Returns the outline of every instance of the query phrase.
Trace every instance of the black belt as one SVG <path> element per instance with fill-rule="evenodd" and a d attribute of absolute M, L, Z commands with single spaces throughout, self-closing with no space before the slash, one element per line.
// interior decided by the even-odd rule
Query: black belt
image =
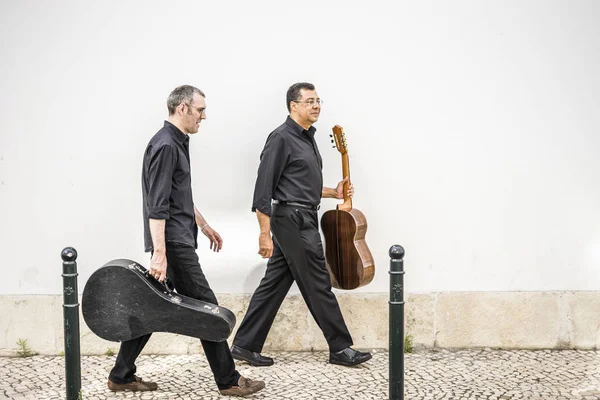
<path fill-rule="evenodd" d="M 320 205 L 311 205 L 302 203 L 294 202 L 282 201 L 276 200 L 272 200 L 272 204 L 276 205 L 285 206 L 291 206 L 300 207 L 308 209 L 315 210 L 315 211 L 320 209 Z"/>

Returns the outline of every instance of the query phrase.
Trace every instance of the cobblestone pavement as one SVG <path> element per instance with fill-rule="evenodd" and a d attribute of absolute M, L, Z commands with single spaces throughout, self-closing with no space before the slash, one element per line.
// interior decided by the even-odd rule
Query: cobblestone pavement
<path fill-rule="evenodd" d="M 422 352 L 405 355 L 405 399 L 483 399 L 496 400 L 519 399 L 600 399 L 600 351 L 517 351 L 465 350 L 461 351 Z M 250 398 L 256 399 L 388 399 L 388 353 L 376 352 L 372 360 L 359 367 L 349 368 L 327 364 L 327 353 L 267 353 L 276 358 L 276 364 L 271 367 L 255 368 L 243 363 L 237 363 L 238 370 L 247 377 L 266 380 L 267 387 Z M 160 385 L 156 392 L 141 392 L 111 393 L 106 386 L 107 375 L 115 357 L 98 356 L 82 357 L 82 391 L 84 399 L 222 399 L 215 386 L 204 355 L 171 355 L 167 356 L 141 356 L 138 361 L 138 374 L 145 379 L 155 381 Z M 17 399 L 65 399 L 64 357 L 35 356 L 27 358 L 0 358 L 0 398 Z"/>

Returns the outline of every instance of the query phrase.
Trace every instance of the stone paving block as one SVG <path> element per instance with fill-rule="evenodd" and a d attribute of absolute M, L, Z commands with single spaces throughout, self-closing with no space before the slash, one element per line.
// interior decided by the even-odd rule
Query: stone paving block
<path fill-rule="evenodd" d="M 288 296 L 284 301 L 274 321 L 273 326 L 268 335 L 264 346 L 265 350 L 278 349 L 288 349 L 292 348 L 299 349 L 303 351 L 311 350 L 314 348 L 325 349 L 328 348 L 313 344 L 320 339 L 325 342 L 320 332 L 301 296 Z"/>
<path fill-rule="evenodd" d="M 343 315 L 349 330 L 352 334 L 355 346 L 359 348 L 386 348 L 389 341 L 388 331 L 389 327 L 389 308 L 386 297 L 377 294 L 366 294 L 358 295 L 345 293 L 338 291 L 336 294 Z M 328 350 L 326 346 L 322 350 Z"/>
<path fill-rule="evenodd" d="M 441 348 L 469 348 L 478 347 L 513 348 L 598 349 L 600 345 L 600 314 L 596 312 L 600 306 L 600 291 L 590 292 L 503 292 L 499 293 L 477 292 L 406 294 L 406 332 L 412 335 L 416 347 Z M 17 339 L 27 339 L 32 350 L 43 355 L 56 355 L 63 351 L 63 312 L 61 295 L 0 295 L 0 311 L 4 324 L 0 336 L 0 356 L 15 355 Z M 346 321 L 359 348 L 387 348 L 388 304 L 389 295 L 385 293 L 351 293 L 336 291 Z M 283 351 L 296 351 L 325 350 L 327 346 L 321 332 L 308 312 L 301 296 L 294 294 L 286 298 L 264 348 Z M 157 353 L 194 354 L 200 350 L 199 341 L 181 336 L 171 336 L 162 344 L 153 339 L 143 354 Z M 117 350 L 118 344 L 102 340 L 90 332 L 80 314 L 81 350 L 83 355 L 102 354 L 108 349 Z M 240 324 L 250 299 L 250 294 L 217 294 L 220 303 L 234 312 Z"/>
<path fill-rule="evenodd" d="M 600 399 L 600 353 L 595 351 L 572 350 L 554 351 L 501 351 L 482 349 L 476 350 L 421 352 L 405 355 L 405 391 L 407 400 L 448 399 L 510 400 L 531 399 L 555 400 L 576 399 L 581 400 Z M 237 369 L 245 376 L 266 381 L 266 389 L 250 398 L 257 399 L 345 399 L 363 400 L 388 398 L 388 352 L 376 352 L 371 361 L 353 368 L 327 364 L 327 352 L 275 352 L 268 354 L 275 358 L 275 365 L 268 368 L 255 368 L 243 363 L 237 363 Z M 222 399 L 215 386 L 210 369 L 203 354 L 183 355 L 142 355 L 138 360 L 138 374 L 147 380 L 157 381 L 160 389 L 154 392 L 135 392 L 115 393 L 108 391 L 106 384 L 107 375 L 114 362 L 114 357 L 98 356 L 82 356 L 82 391 L 85 399 L 175 399 L 180 400 L 209 399 Z M 65 394 L 63 357 L 36 356 L 27 358 L 0 358 L 0 398 L 13 399 L 63 399 Z"/>
<path fill-rule="evenodd" d="M 569 315 L 569 319 L 572 324 L 570 337 L 566 338 L 568 342 L 572 343 L 578 348 L 600 348 L 600 313 L 597 311 L 600 310 L 600 299 L 595 292 L 576 292 L 563 295 L 566 304 L 570 305 Z"/>
<path fill-rule="evenodd" d="M 436 307 L 436 319 L 435 323 L 436 337 L 436 345 L 443 347 L 469 348 L 478 347 L 515 348 L 552 348 L 557 345 L 560 329 L 557 319 L 559 309 L 558 298 L 547 293 L 539 292 L 506 293 L 502 292 L 492 293 L 485 292 L 479 294 L 481 301 L 473 301 L 473 297 L 466 293 L 445 293 L 439 294 Z"/>
<path fill-rule="evenodd" d="M 15 315 L 19 316 L 18 320 L 13 320 L 9 318 L 7 325 L 2 328 L 3 341 L 8 345 L 0 349 L 0 355 L 15 355 L 18 347 L 16 343 L 19 339 L 26 339 L 29 347 L 35 351 L 43 354 L 54 353 L 55 348 L 60 344 L 55 334 L 56 321 L 62 321 L 62 303 L 57 304 L 59 297 L 55 296 L 36 295 L 34 296 L 22 295 L 13 297 L 0 296 L 0 309 L 5 316 Z M 32 336 L 32 332 L 37 333 Z"/>

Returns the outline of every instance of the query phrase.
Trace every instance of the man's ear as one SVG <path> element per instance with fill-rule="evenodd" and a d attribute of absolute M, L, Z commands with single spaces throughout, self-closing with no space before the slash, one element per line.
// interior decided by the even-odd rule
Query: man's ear
<path fill-rule="evenodd" d="M 184 113 L 185 104 L 183 103 L 182 103 L 177 107 L 176 111 L 177 111 L 179 115 L 183 115 Z"/>

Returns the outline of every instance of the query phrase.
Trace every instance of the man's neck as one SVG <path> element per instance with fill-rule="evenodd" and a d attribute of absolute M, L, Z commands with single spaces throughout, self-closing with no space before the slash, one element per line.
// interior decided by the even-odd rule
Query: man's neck
<path fill-rule="evenodd" d="M 312 125 L 313 124 L 309 121 L 302 120 L 296 115 L 290 115 L 291 118 L 303 128 L 306 130 L 308 130 Z"/>
<path fill-rule="evenodd" d="M 176 118 L 170 117 L 168 119 L 168 123 L 169 122 L 175 126 L 183 133 L 186 135 L 188 135 L 187 131 L 186 133 L 182 125 Z"/>

